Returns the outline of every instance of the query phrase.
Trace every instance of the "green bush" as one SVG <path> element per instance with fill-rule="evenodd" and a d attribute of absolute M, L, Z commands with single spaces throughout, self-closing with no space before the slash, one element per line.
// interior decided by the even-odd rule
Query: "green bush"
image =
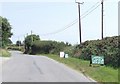
<path fill-rule="evenodd" d="M 76 50 L 78 50 L 78 46 L 79 47 L 79 51 L 77 52 L 82 52 L 76 55 L 76 54 L 75 52 L 74 57 L 79 57 L 80 59 L 89 60 L 90 60 L 92 54 L 93 55 L 104 56 L 105 58 L 105 64 L 106 66 L 119 67 L 118 65 L 118 61 L 120 54 L 119 56 L 119 51 L 120 51 L 118 47 L 118 37 L 120 37 L 120 36 L 117 36 L 113 37 L 109 37 L 105 38 L 102 40 L 97 40 L 87 41 L 77 46 Z"/>
<path fill-rule="evenodd" d="M 70 56 L 71 56 L 75 55 L 73 54 L 75 49 L 75 46 L 69 46 L 64 48 L 64 52 Z"/>
<path fill-rule="evenodd" d="M 31 47 L 31 53 L 29 54 L 49 54 L 47 53 L 52 54 L 59 54 L 59 52 L 64 50 L 64 47 L 70 46 L 68 45 L 63 42 L 49 41 L 34 41 Z"/>
<path fill-rule="evenodd" d="M 0 47 L 0 57 L 10 57 L 11 54 L 5 49 L 1 49 Z"/>
<path fill-rule="evenodd" d="M 24 53 L 26 54 L 30 54 L 32 51 L 31 50 L 31 46 L 32 46 L 34 41 L 40 41 L 39 35 L 31 34 L 33 35 L 28 35 L 25 39 L 24 41 L 25 45 L 25 49 Z"/>
<path fill-rule="evenodd" d="M 10 45 L 12 46 L 8 46 L 7 49 L 10 50 L 15 50 L 24 52 L 24 46 L 20 46 Z"/>

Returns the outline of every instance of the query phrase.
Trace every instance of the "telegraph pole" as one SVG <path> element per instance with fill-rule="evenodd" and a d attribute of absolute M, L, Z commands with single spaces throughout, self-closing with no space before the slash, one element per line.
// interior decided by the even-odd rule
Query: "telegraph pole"
<path fill-rule="evenodd" d="M 31 36 L 32 34 L 32 29 L 31 31 Z"/>
<path fill-rule="evenodd" d="M 31 29 L 31 38 L 33 43 L 33 38 L 32 33 L 33 33 Z"/>
<path fill-rule="evenodd" d="M 77 3 L 78 3 L 78 7 L 79 19 L 79 30 L 80 40 L 80 45 L 82 41 L 81 34 L 81 19 L 80 15 L 81 17 L 80 12 L 80 4 L 84 4 L 82 3 L 74 1 Z"/>
<path fill-rule="evenodd" d="M 20 40 L 18 36 L 18 38 L 19 46 L 18 44 L 20 50 Z"/>
<path fill-rule="evenodd" d="M 26 38 L 24 34 L 24 49 L 26 50 L 25 38 Z"/>
<path fill-rule="evenodd" d="M 101 21 L 102 19 L 101 24 L 101 37 L 103 40 L 103 0 L 101 2 L 102 8 L 101 12 L 102 10 L 101 14 L 102 12 L 101 16 L 102 15 Z"/>

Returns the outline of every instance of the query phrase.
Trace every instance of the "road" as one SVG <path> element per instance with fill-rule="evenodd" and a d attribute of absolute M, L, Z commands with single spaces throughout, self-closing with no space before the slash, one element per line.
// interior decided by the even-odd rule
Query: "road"
<path fill-rule="evenodd" d="M 2 73 L 1 72 L 0 70 L 0 74 L 2 74 L 2 78 L 2 81 L 5 82 L 91 82 L 94 80 L 90 80 L 87 76 L 86 78 L 83 74 L 79 73 L 76 71 L 68 67 L 61 63 L 55 61 L 51 59 L 44 56 L 38 56 L 23 54 L 21 52 L 17 51 L 12 51 L 11 53 L 12 55 L 10 59 L 2 65 Z"/>

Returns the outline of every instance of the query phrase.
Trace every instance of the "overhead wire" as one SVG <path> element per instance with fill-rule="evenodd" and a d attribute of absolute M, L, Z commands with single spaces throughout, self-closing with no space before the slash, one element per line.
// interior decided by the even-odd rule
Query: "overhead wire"
<path fill-rule="evenodd" d="M 82 17 L 80 18 L 83 19 L 84 18 L 91 13 L 100 6 L 100 4 L 97 6 L 86 14 Z"/>
<path fill-rule="evenodd" d="M 67 25 L 63 27 L 62 29 L 56 30 L 57 31 L 51 32 L 51 33 L 39 34 L 40 36 L 48 36 L 48 35 L 53 35 L 53 34 L 56 34 L 61 32 L 69 28 L 78 22 L 78 18 L 73 21 Z M 82 20 L 84 18 L 90 14 L 91 13 L 100 6 L 100 4 L 99 5 L 97 5 L 99 2 L 95 3 L 92 7 L 89 8 L 87 11 L 85 12 L 80 16 Z M 97 5 L 97 6 L 96 5 Z"/>
<path fill-rule="evenodd" d="M 81 15 L 81 17 L 85 15 L 87 13 L 93 8 L 96 7 L 96 6 L 99 2 L 95 3 L 94 5 Z"/>
<path fill-rule="evenodd" d="M 54 34 L 61 32 L 65 30 L 76 23 L 77 21 L 77 19 L 75 19 L 75 20 L 61 29 L 58 30 L 50 33 L 42 34 L 39 36 L 44 36 Z"/>
<path fill-rule="evenodd" d="M 63 31 L 74 25 L 75 24 L 78 22 L 78 19 L 76 19 L 64 27 L 64 28 L 58 30 L 50 33 L 42 34 L 40 36 L 47 36 L 47 35 L 52 35 Z M 96 3 L 90 8 L 85 12 L 81 16 L 81 19 L 85 18 L 88 15 L 100 6 L 100 4 L 99 5 L 97 5 L 99 2 Z M 93 8 L 95 8 L 93 9 Z M 97 6 L 96 5 L 97 5 Z M 91 10 L 92 9 L 92 10 Z"/>

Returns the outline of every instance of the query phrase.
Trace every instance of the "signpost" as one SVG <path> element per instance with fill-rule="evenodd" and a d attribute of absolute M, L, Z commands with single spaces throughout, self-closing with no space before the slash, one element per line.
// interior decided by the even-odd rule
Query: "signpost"
<path fill-rule="evenodd" d="M 65 58 L 68 58 L 68 54 L 65 54 Z"/>
<path fill-rule="evenodd" d="M 92 55 L 91 58 L 92 64 L 104 64 L 104 56 L 98 56 Z"/>
<path fill-rule="evenodd" d="M 64 58 L 65 53 L 64 52 L 60 52 L 60 58 Z"/>

